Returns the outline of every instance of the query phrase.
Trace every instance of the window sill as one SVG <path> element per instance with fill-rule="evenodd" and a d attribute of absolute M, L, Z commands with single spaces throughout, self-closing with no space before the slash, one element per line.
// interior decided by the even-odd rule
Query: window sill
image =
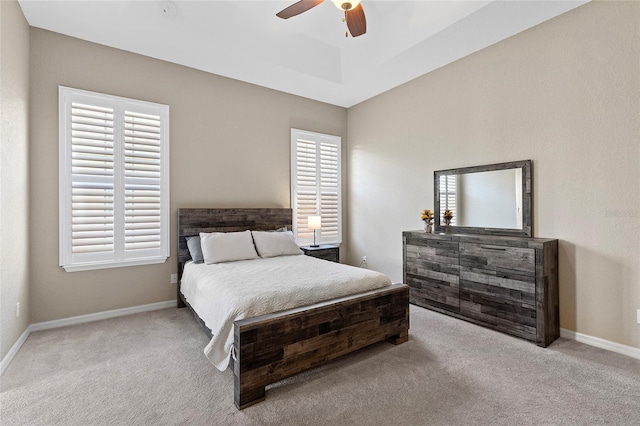
<path fill-rule="evenodd" d="M 93 270 L 104 269 L 108 269 L 121 267 L 136 266 L 164 263 L 169 257 L 163 256 L 161 257 L 119 261 L 111 262 L 113 261 L 105 262 L 86 263 L 71 265 L 62 265 L 62 266 L 66 272 L 72 272 Z"/>

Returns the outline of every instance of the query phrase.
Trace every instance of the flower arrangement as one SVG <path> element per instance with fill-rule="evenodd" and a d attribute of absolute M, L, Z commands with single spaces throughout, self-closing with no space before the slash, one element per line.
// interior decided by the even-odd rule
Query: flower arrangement
<path fill-rule="evenodd" d="M 421 213 L 421 218 L 425 223 L 426 224 L 431 224 L 433 220 L 434 216 L 434 213 L 429 209 L 424 209 Z"/>
<path fill-rule="evenodd" d="M 445 225 L 450 225 L 451 220 L 453 219 L 454 215 L 452 211 L 448 209 L 446 209 L 443 213 L 443 217 Z"/>
<path fill-rule="evenodd" d="M 429 209 L 424 209 L 421 213 L 421 219 L 423 219 L 425 232 L 429 233 L 432 232 L 432 223 L 434 216 L 434 212 L 433 212 Z"/>

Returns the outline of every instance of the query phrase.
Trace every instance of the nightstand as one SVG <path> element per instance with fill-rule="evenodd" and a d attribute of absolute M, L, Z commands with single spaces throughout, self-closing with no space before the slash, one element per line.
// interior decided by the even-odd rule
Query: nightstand
<path fill-rule="evenodd" d="M 339 246 L 331 244 L 323 244 L 316 247 L 306 246 L 300 247 L 306 256 L 311 256 L 317 258 L 331 261 L 339 263 Z"/>

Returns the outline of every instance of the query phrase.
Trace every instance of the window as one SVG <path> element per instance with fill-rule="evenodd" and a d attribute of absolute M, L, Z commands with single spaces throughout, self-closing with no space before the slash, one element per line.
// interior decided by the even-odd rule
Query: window
<path fill-rule="evenodd" d="M 455 226 L 457 222 L 457 175 L 441 175 L 439 181 L 440 203 L 440 215 L 448 208 L 454 214 L 450 224 Z M 440 224 L 444 223 L 442 216 L 440 219 Z"/>
<path fill-rule="evenodd" d="M 74 271 L 158 263 L 164 262 L 169 255 L 169 110 L 168 106 L 68 88 L 60 86 L 59 91 L 59 255 L 60 265 L 67 271 Z"/>
<path fill-rule="evenodd" d="M 291 194 L 293 213 L 293 231 L 299 245 L 304 245 L 313 243 L 314 230 L 308 228 L 307 216 L 317 215 L 321 216 L 321 227 L 317 242 L 325 244 L 329 243 L 338 244 L 342 242 L 341 197 L 341 137 L 328 135 L 295 129 L 291 129 Z"/>

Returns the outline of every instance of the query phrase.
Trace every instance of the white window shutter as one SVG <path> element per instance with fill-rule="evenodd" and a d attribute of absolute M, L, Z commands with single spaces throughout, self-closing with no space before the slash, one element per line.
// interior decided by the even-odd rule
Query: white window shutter
<path fill-rule="evenodd" d="M 126 110 L 124 114 L 125 170 L 124 182 L 125 194 L 125 219 L 124 223 L 125 251 L 153 249 L 161 249 L 161 143 L 161 121 L 159 116 L 138 113 Z"/>
<path fill-rule="evenodd" d="M 60 87 L 60 265 L 68 271 L 93 269 L 164 262 L 169 255 L 169 233 L 168 106 L 138 101 L 68 88 Z"/>
<path fill-rule="evenodd" d="M 456 225 L 457 213 L 457 175 L 441 175 L 439 181 L 440 203 L 440 214 L 442 215 L 445 210 L 448 209 L 452 211 L 453 215 L 450 225 Z M 441 225 L 443 223 L 442 216 L 440 220 Z"/>
<path fill-rule="evenodd" d="M 94 258 L 108 259 L 114 250 L 114 119 L 114 109 L 78 103 L 71 103 L 71 253 L 108 253 L 107 256 L 94 256 Z"/>
<path fill-rule="evenodd" d="M 321 236 L 321 241 L 328 242 L 328 241 L 337 242 L 341 241 L 340 232 L 339 198 L 340 190 L 340 158 L 339 145 L 332 142 L 320 142 L 320 214 L 322 223 Z"/>
<path fill-rule="evenodd" d="M 314 230 L 308 229 L 307 220 L 308 216 L 315 215 L 321 215 L 322 227 L 317 241 L 321 243 L 341 243 L 342 232 L 341 219 L 341 137 L 328 135 L 295 129 L 291 129 L 291 182 L 293 215 L 293 230 L 299 244 L 303 245 L 313 243 Z"/>
<path fill-rule="evenodd" d="M 295 139 L 295 169 L 294 196 L 296 207 L 294 213 L 295 216 L 294 223 L 295 234 L 299 240 L 313 240 L 313 230 L 308 229 L 307 218 L 308 216 L 317 214 L 318 206 L 318 194 L 317 190 L 318 176 L 317 145 L 316 141 L 302 137 Z"/>

